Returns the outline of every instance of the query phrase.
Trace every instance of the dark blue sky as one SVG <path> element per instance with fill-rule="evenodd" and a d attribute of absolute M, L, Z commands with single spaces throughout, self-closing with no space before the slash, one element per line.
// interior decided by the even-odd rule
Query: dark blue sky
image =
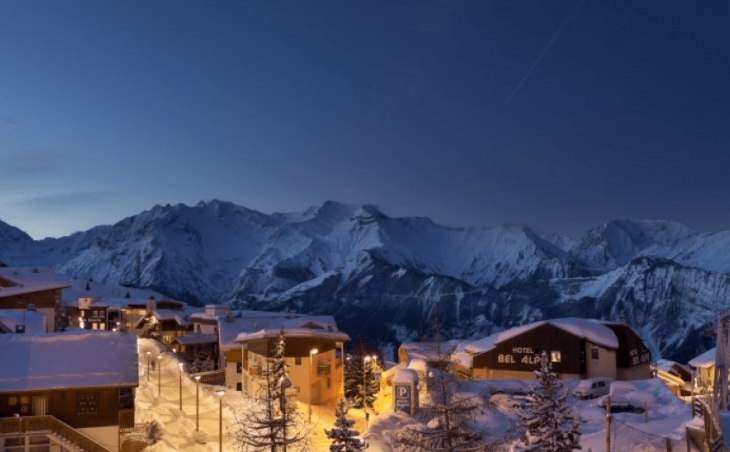
<path fill-rule="evenodd" d="M 264 212 L 301 210 L 327 200 L 375 203 L 392 216 L 427 215 L 442 225 L 487 226 L 503 223 L 526 223 L 540 232 L 562 232 L 574 236 L 609 219 L 675 219 L 700 230 L 730 230 L 730 23 L 730 3 L 723 1 L 391 1 L 149 2 L 5 2 L 0 19 L 0 218 L 38 238 L 61 235 L 122 219 L 158 204 L 193 203 L 214 198 L 232 201 Z"/>

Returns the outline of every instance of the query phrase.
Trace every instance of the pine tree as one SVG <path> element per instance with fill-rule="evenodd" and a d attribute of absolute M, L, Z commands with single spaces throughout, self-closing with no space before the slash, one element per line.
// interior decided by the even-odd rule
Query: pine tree
<path fill-rule="evenodd" d="M 530 392 L 525 412 L 520 418 L 525 431 L 516 450 L 524 451 L 569 452 L 575 449 L 580 449 L 578 442 L 579 437 L 578 424 L 572 414 L 570 406 L 566 404 L 567 391 L 554 373 L 550 371 L 548 355 L 544 351 L 540 357 L 541 363 L 540 370 L 535 371 L 539 384 L 530 388 Z"/>
<path fill-rule="evenodd" d="M 464 396 L 459 393 L 460 381 L 452 374 L 453 364 L 447 355 L 442 350 L 441 328 L 443 324 L 434 318 L 431 322 L 433 345 L 436 351 L 438 361 L 445 364 L 444 369 L 433 369 L 433 377 L 428 389 L 430 398 L 421 405 L 421 412 L 426 413 L 431 417 L 427 425 L 416 428 L 408 427 L 401 430 L 398 439 L 400 444 L 398 450 L 404 452 L 424 452 L 429 451 L 440 452 L 483 451 L 491 450 L 491 445 L 483 443 L 482 436 L 474 427 L 474 417 L 481 409 L 479 400 L 471 396 Z"/>
<path fill-rule="evenodd" d="M 354 421 L 346 419 L 346 415 L 348 410 L 344 399 L 341 399 L 338 405 L 336 413 L 337 418 L 333 429 L 329 430 L 325 429 L 326 436 L 333 440 L 329 449 L 330 452 L 357 452 L 362 451 L 368 448 L 368 444 L 362 439 L 358 437 L 359 432 L 352 429 Z"/>
<path fill-rule="evenodd" d="M 290 402 L 286 396 L 285 390 L 292 385 L 288 377 L 288 366 L 285 361 L 285 333 L 282 328 L 275 342 L 274 349 L 274 356 L 267 359 L 267 368 L 262 375 L 263 381 L 259 392 L 254 399 L 254 406 L 245 412 L 242 417 L 236 419 L 238 429 L 233 435 L 239 445 L 239 450 L 243 452 L 276 452 L 297 451 L 306 450 L 308 446 L 307 439 L 312 430 L 304 425 L 304 418 L 298 410 L 295 403 Z"/>
<path fill-rule="evenodd" d="M 353 354 L 345 361 L 345 395 L 348 399 L 352 407 L 358 408 L 368 407 L 373 408 L 379 388 L 378 382 L 375 376 L 373 363 L 370 357 L 366 356 L 365 348 L 361 340 L 359 341 Z"/>

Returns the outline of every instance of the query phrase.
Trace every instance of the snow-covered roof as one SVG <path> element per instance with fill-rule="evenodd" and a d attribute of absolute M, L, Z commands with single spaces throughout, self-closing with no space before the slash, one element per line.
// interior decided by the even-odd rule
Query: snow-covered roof
<path fill-rule="evenodd" d="M 525 333 L 541 326 L 548 324 L 567 332 L 577 337 L 585 339 L 595 344 L 614 349 L 619 348 L 618 339 L 613 331 L 600 321 L 592 319 L 572 318 L 564 318 L 560 319 L 545 320 L 517 327 L 492 335 L 480 340 L 472 342 L 466 347 L 466 351 L 473 354 L 481 354 L 493 349 L 497 344 Z"/>
<path fill-rule="evenodd" d="M 4 287 L 0 287 L 0 298 L 8 297 L 44 291 L 60 289 L 71 287 L 68 283 L 32 283 L 30 284 L 25 284 L 17 286 Z"/>
<path fill-rule="evenodd" d="M 454 340 L 438 343 L 429 342 L 413 343 L 402 343 L 399 347 L 406 352 L 409 360 L 418 359 L 428 362 L 432 362 L 448 360 L 453 351 L 461 347 L 460 341 Z"/>
<path fill-rule="evenodd" d="M 187 326 L 190 322 L 186 319 L 187 315 L 185 311 L 177 310 L 161 309 L 149 310 L 147 315 L 139 320 L 137 326 L 143 323 L 145 318 L 150 317 L 155 317 L 159 321 L 174 320 L 178 325 L 183 326 Z"/>
<path fill-rule="evenodd" d="M 699 355 L 688 362 L 689 366 L 696 368 L 705 368 L 714 366 L 716 363 L 716 348 L 714 347 Z"/>
<path fill-rule="evenodd" d="M 177 337 L 172 341 L 184 345 L 193 345 L 211 343 L 216 343 L 218 339 L 215 334 L 206 334 L 196 332 L 192 333 L 189 333 L 185 335 Z"/>
<path fill-rule="evenodd" d="M 285 332 L 285 337 L 314 337 L 339 341 L 347 341 L 351 338 L 346 333 L 333 331 L 332 332 L 325 330 L 308 328 L 284 328 Z M 253 333 L 242 333 L 237 336 L 236 342 L 241 342 L 268 337 L 276 337 L 280 333 L 280 329 L 264 329 Z"/>
<path fill-rule="evenodd" d="M 137 336 L 130 334 L 111 332 L 88 332 L 78 330 L 74 332 L 38 334 L 12 334 L 0 335 L 0 360 L 3 364 L 0 368 L 0 393 L 58 389 L 138 386 Z"/>
<path fill-rule="evenodd" d="M 248 340 L 260 337 L 267 337 L 276 336 L 281 328 L 285 328 L 286 336 L 291 337 L 297 335 L 293 330 L 304 329 L 297 334 L 311 336 L 314 331 L 320 337 L 326 332 L 336 340 L 346 341 L 350 339 L 347 334 L 339 332 L 333 316 L 316 316 L 300 315 L 292 316 L 288 313 L 256 311 L 242 311 L 236 312 L 230 322 L 223 316 L 218 316 L 218 324 L 221 350 L 236 348 L 240 346 L 237 342 L 241 340 Z M 258 336 L 249 336 L 256 333 Z M 267 332 L 258 334 L 263 331 Z"/>
<path fill-rule="evenodd" d="M 14 332 L 16 324 L 25 325 L 25 333 L 46 333 L 46 319 L 45 315 L 36 311 L 12 310 L 0 310 L 0 322 L 10 330 Z"/>

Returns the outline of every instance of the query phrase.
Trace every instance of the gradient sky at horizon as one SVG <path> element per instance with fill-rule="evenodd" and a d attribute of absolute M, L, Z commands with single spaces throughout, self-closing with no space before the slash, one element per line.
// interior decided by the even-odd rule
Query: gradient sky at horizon
<path fill-rule="evenodd" d="M 428 216 L 448 226 L 489 226 L 504 223 L 526 224 L 543 233 L 558 232 L 575 236 L 610 219 L 672 219 L 703 231 L 730 230 L 730 147 L 730 3 L 718 1 L 448 1 L 283 1 L 277 2 L 110 1 L 6 2 L 0 15 L 0 219 L 40 239 L 113 223 L 159 204 L 193 203 L 216 198 L 268 213 L 304 210 L 327 200 L 376 204 L 389 216 Z"/>

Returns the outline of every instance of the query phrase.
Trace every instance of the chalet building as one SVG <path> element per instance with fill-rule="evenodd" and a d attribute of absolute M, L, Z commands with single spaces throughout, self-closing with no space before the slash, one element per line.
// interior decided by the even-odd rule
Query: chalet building
<path fill-rule="evenodd" d="M 476 377 L 490 379 L 535 379 L 533 371 L 539 367 L 539 357 L 544 351 L 549 356 L 552 370 L 563 378 L 589 378 L 603 376 L 621 380 L 643 379 L 651 377 L 651 352 L 635 330 L 624 324 L 577 318 L 565 318 L 538 322 L 514 328 L 468 344 L 455 358 L 462 370 Z"/>
<path fill-rule="evenodd" d="M 657 377 L 662 380 L 673 393 L 678 396 L 690 396 L 693 391 L 693 375 L 690 367 L 670 360 L 661 359 L 656 362 L 654 369 Z M 700 388 L 698 387 L 698 393 Z"/>
<path fill-rule="evenodd" d="M 79 321 L 79 327 L 83 329 L 94 330 L 110 330 L 118 331 L 123 328 L 123 323 L 122 314 L 125 306 L 117 302 L 118 299 L 104 301 L 99 297 L 78 297 Z"/>
<path fill-rule="evenodd" d="M 459 343 L 456 341 L 448 341 L 441 343 L 424 342 L 408 343 L 402 343 L 398 350 L 398 363 L 408 363 L 415 359 L 424 361 L 429 367 L 438 368 L 443 368 L 450 363 L 451 356 Z"/>
<path fill-rule="evenodd" d="M 698 388 L 707 392 L 712 393 L 714 390 L 714 382 L 715 374 L 717 349 L 715 347 L 699 355 L 688 362 L 688 364 L 696 379 Z"/>
<path fill-rule="evenodd" d="M 38 312 L 44 315 L 46 319 L 46 330 L 50 332 L 55 330 L 56 321 L 60 316 L 62 308 L 62 298 L 61 293 L 63 289 L 70 287 L 69 284 L 56 282 L 44 283 L 26 283 L 18 282 L 6 276 L 0 276 L 0 309 L 6 310 L 25 311 L 32 307 Z"/>
<path fill-rule="evenodd" d="M 46 444 L 49 450 L 60 450 L 57 446 L 65 441 L 73 443 L 81 450 L 108 450 L 116 452 L 119 448 L 120 429 L 134 428 L 134 390 L 138 385 L 137 339 L 135 335 L 106 332 L 91 333 L 77 331 L 51 334 L 0 334 L 0 448 L 29 443 L 28 438 L 33 435 L 34 443 Z M 19 450 L 37 450 L 24 448 Z"/>
<path fill-rule="evenodd" d="M 6 310 L 0 310 L 0 334 L 19 333 L 45 333 L 47 327 L 45 315 L 37 312 L 32 306 L 30 309 L 22 311 Z"/>
<path fill-rule="evenodd" d="M 285 334 L 285 346 L 286 360 L 290 367 L 290 378 L 293 384 L 293 392 L 298 400 L 307 403 L 335 405 L 343 393 L 343 361 L 344 343 L 350 339 L 348 335 L 337 330 L 333 316 L 302 316 L 295 314 L 268 313 L 247 311 L 233 321 L 227 322 L 227 326 L 240 331 L 235 340 L 240 349 L 240 361 L 236 361 L 238 353 L 226 343 L 223 344 L 227 360 L 226 367 L 227 385 L 230 385 L 229 375 L 233 378 L 233 365 L 236 370 L 235 376 L 236 386 L 249 395 L 257 394 L 264 382 L 263 375 L 267 365 L 267 358 L 274 357 L 276 340 L 283 327 Z M 224 332 L 224 340 L 228 340 Z"/>
<path fill-rule="evenodd" d="M 134 331 L 141 337 L 147 337 L 155 339 L 163 344 L 170 346 L 173 340 L 192 331 L 192 324 L 189 318 L 193 311 L 186 309 L 186 305 L 181 302 L 174 302 L 170 300 L 164 300 L 159 302 L 155 300 L 148 300 L 145 314 L 138 320 L 134 326 Z"/>
<path fill-rule="evenodd" d="M 190 369 L 194 372 L 210 371 L 219 369 L 218 360 L 219 355 L 218 346 L 218 336 L 214 334 L 206 334 L 198 332 L 191 332 L 173 339 L 170 345 L 176 353 L 183 357 L 188 364 Z"/>

